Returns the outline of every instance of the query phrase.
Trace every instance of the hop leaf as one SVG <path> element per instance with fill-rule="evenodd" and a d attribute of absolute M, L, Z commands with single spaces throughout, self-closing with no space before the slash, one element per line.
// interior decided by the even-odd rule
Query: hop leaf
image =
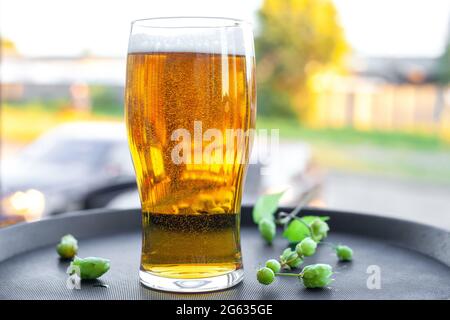
<path fill-rule="evenodd" d="M 283 232 L 283 236 L 291 243 L 297 243 L 301 241 L 305 238 L 309 236 L 313 238 L 313 240 L 319 241 L 314 238 L 310 231 L 312 225 L 316 220 L 321 221 L 318 223 L 324 223 L 328 227 L 325 221 L 329 220 L 329 216 L 302 216 L 304 217 L 292 219 Z"/>
<path fill-rule="evenodd" d="M 271 220 L 273 220 L 274 213 L 277 211 L 278 204 L 280 200 L 284 193 L 284 190 L 283 192 L 271 194 L 264 195 L 259 198 L 255 204 L 252 215 L 254 223 L 259 224 L 260 221 L 265 218 Z"/>
<path fill-rule="evenodd" d="M 308 216 L 303 216 L 302 215 L 301 220 L 309 225 L 313 224 L 312 223 L 318 219 L 319 219 L 325 222 L 331 219 L 330 218 L 329 216 L 314 216 L 310 215 Z"/>
<path fill-rule="evenodd" d="M 283 237 L 284 237 L 291 243 L 297 243 L 304 239 L 306 237 L 310 235 L 310 233 L 308 227 L 300 221 L 293 219 L 289 224 L 283 233 Z"/>

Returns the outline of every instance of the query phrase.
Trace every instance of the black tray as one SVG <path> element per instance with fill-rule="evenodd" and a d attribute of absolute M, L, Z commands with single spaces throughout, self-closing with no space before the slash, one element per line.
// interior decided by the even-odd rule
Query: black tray
<path fill-rule="evenodd" d="M 306 259 L 305 264 L 319 262 L 330 263 L 336 271 L 335 280 L 328 289 L 305 289 L 292 278 L 276 279 L 277 283 L 267 287 L 256 283 L 255 270 L 269 258 L 276 258 L 287 245 L 286 241 L 279 236 L 272 247 L 265 245 L 251 221 L 251 207 L 243 207 L 242 212 L 242 239 L 245 280 L 234 288 L 218 292 L 197 294 L 181 294 L 153 291 L 140 286 L 138 278 L 140 247 L 140 210 L 129 210 L 111 211 L 101 210 L 73 213 L 33 223 L 17 225 L 0 230 L 0 299 L 450 299 L 450 232 L 433 227 L 390 218 L 325 210 L 307 209 L 301 212 L 306 215 L 327 215 L 331 217 L 330 223 L 331 231 L 328 241 L 346 243 L 354 249 L 354 261 L 350 263 L 339 263 L 329 248 L 321 246 L 314 257 Z M 80 256 L 102 256 L 111 259 L 111 270 L 98 281 L 83 282 L 81 290 L 70 290 L 66 288 L 66 270 L 69 263 L 58 260 L 55 245 L 61 236 L 70 232 L 79 239 Z M 381 289 L 371 289 L 367 288 L 368 266 L 379 266 L 381 281 Z"/>

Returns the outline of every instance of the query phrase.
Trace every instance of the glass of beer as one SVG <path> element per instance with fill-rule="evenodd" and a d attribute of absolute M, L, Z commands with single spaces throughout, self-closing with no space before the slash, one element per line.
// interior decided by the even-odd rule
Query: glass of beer
<path fill-rule="evenodd" d="M 240 206 L 256 116 L 254 43 L 250 24 L 243 21 L 225 18 L 177 17 L 138 20 L 133 22 L 128 48 L 126 90 L 126 120 L 129 145 L 134 165 L 142 209 L 142 244 L 140 280 L 143 285 L 160 290 L 178 292 L 201 292 L 218 290 L 234 286 L 244 278 L 240 240 Z"/>

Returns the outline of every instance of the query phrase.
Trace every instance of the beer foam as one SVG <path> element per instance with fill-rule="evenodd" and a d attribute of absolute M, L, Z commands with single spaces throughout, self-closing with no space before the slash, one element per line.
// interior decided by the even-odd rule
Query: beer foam
<path fill-rule="evenodd" d="M 135 26 L 129 40 L 128 53 L 147 53 L 170 52 L 181 52 L 200 53 L 241 55 L 254 56 L 253 40 L 251 31 L 245 29 L 233 27 L 225 28 L 189 28 L 185 29 L 179 28 L 150 28 L 143 26 Z"/>

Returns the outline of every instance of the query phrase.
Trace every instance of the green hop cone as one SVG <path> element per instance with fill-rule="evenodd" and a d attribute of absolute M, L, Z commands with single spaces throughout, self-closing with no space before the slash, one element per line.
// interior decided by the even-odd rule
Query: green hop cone
<path fill-rule="evenodd" d="M 257 278 L 258 282 L 262 284 L 267 285 L 271 284 L 274 280 L 275 278 L 275 274 L 273 270 L 267 267 L 263 267 L 257 271 Z"/>
<path fill-rule="evenodd" d="M 261 235 L 265 240 L 268 244 L 271 244 L 276 234 L 276 226 L 274 221 L 264 218 L 266 219 L 262 219 L 258 224 L 258 227 Z"/>
<path fill-rule="evenodd" d="M 296 247 L 296 251 L 299 256 L 312 256 L 316 252 L 317 244 L 314 240 L 309 237 L 305 237 L 300 243 L 298 243 Z"/>
<path fill-rule="evenodd" d="M 298 255 L 296 251 L 292 251 L 291 248 L 286 248 L 280 257 L 280 261 L 282 268 L 289 270 L 292 269 L 298 268 L 303 262 L 302 258 Z"/>
<path fill-rule="evenodd" d="M 76 239 L 71 235 L 69 234 L 62 237 L 59 244 L 58 244 L 56 248 L 57 252 L 61 258 L 66 259 L 70 259 L 74 257 L 77 254 L 78 250 L 78 243 Z"/>
<path fill-rule="evenodd" d="M 276 260 L 275 259 L 271 259 L 266 262 L 265 266 L 271 269 L 274 273 L 278 273 L 279 272 L 281 268 L 281 264 Z"/>
<path fill-rule="evenodd" d="M 353 256 L 353 251 L 350 247 L 343 245 L 339 245 L 335 247 L 336 253 L 336 254 L 339 260 L 342 261 L 351 261 Z"/>
<path fill-rule="evenodd" d="M 293 252 L 291 249 L 292 248 L 286 248 L 280 256 L 280 261 L 286 261 L 288 258 Z"/>
<path fill-rule="evenodd" d="M 91 257 L 83 258 L 75 257 L 71 263 L 69 267 L 67 272 L 68 274 L 79 273 L 80 279 L 96 279 L 100 277 L 107 272 L 110 268 L 110 261 L 107 259 L 96 257 Z"/>
<path fill-rule="evenodd" d="M 304 267 L 301 273 L 301 277 L 303 282 L 303 285 L 307 288 L 322 288 L 328 285 L 332 281 L 331 277 L 333 273 L 331 265 L 325 264 L 315 264 Z"/>
<path fill-rule="evenodd" d="M 328 224 L 320 219 L 317 219 L 312 223 L 310 227 L 311 227 L 312 234 L 311 236 L 314 241 L 318 242 L 327 237 L 327 234 L 329 230 L 329 228 Z"/>
<path fill-rule="evenodd" d="M 303 262 L 303 259 L 301 257 L 297 257 L 297 258 L 293 260 L 293 261 L 289 263 L 289 265 L 291 269 L 295 269 L 299 267 Z"/>

